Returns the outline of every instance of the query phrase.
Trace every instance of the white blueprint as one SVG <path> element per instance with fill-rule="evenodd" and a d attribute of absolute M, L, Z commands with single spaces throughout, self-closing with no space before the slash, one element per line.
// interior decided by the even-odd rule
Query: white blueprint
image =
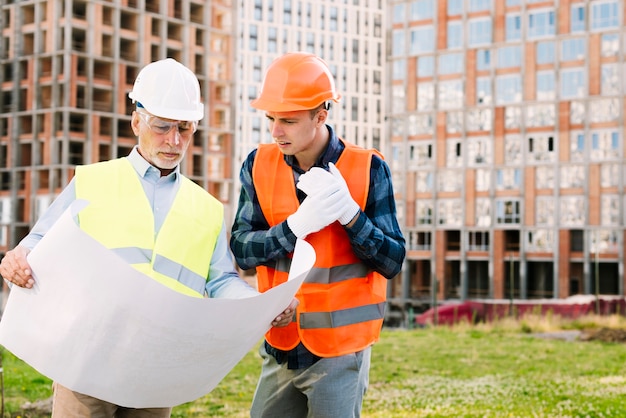
<path fill-rule="evenodd" d="M 297 242 L 289 281 L 263 294 L 245 299 L 203 299 L 186 296 L 175 292 L 133 269 L 121 259 L 79 229 L 68 210 L 28 256 L 37 284 L 34 289 L 12 288 L 0 325 L 0 344 L 44 375 L 73 390 L 120 405 L 134 408 L 174 406 L 194 400 L 210 392 L 259 341 L 270 327 L 271 322 L 290 302 L 315 261 L 315 252 L 309 244 L 301 240 Z"/>

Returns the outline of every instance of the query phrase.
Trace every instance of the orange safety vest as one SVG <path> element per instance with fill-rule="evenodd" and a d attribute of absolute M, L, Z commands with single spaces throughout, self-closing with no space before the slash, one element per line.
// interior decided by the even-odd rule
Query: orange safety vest
<path fill-rule="evenodd" d="M 316 250 L 316 262 L 296 295 L 300 303 L 296 311 L 295 321 L 286 327 L 272 327 L 266 335 L 267 342 L 279 350 L 292 350 L 300 341 L 311 352 L 321 357 L 338 356 L 359 351 L 369 346 L 378 340 L 384 317 L 387 281 L 383 276 L 365 265 L 353 252 L 346 231 L 338 221 L 305 238 Z M 276 225 L 286 220 L 299 206 L 293 172 L 284 160 L 283 155 L 275 144 L 263 144 L 258 147 L 253 167 L 253 181 L 262 211 L 270 226 Z M 345 149 L 336 164 L 347 183 L 354 200 L 364 209 L 369 191 L 371 158 L 378 151 L 362 149 L 347 143 Z M 258 288 L 263 292 L 286 281 L 292 258 L 278 259 L 274 267 L 257 266 Z"/>

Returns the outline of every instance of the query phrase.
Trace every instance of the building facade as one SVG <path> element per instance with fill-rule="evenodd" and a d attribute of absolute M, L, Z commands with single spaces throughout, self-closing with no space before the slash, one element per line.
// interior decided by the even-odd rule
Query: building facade
<path fill-rule="evenodd" d="M 401 190 L 409 261 L 403 279 L 394 284 L 393 296 L 419 303 L 430 300 L 435 292 L 439 299 L 497 298 L 561 298 L 581 293 L 624 294 L 625 183 L 624 134 L 626 33 L 623 0 L 466 0 L 389 1 L 389 24 L 391 83 L 388 115 L 396 186 Z"/>
<path fill-rule="evenodd" d="M 208 190 L 230 209 L 232 203 L 233 121 L 233 75 L 234 49 L 233 30 L 235 22 L 234 5 L 228 0 L 118 0 L 114 1 L 60 0 L 4 0 L 0 6 L 0 107 L 0 254 L 16 245 L 73 175 L 75 166 L 127 155 L 137 141 L 129 125 L 133 106 L 127 96 L 140 69 L 149 62 L 168 57 L 177 59 L 195 72 L 199 79 L 207 113 L 200 124 L 182 167 L 184 174 Z"/>

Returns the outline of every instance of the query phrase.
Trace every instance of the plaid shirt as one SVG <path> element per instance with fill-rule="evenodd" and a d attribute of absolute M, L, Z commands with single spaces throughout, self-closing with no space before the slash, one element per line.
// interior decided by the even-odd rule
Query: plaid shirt
<path fill-rule="evenodd" d="M 351 228 L 346 228 L 354 253 L 364 263 L 390 280 L 400 272 L 405 255 L 405 241 L 397 221 L 395 203 L 390 171 L 388 166 L 380 157 L 374 156 L 371 164 L 370 187 L 365 209 Z M 293 252 L 297 238 L 288 226 L 286 221 L 272 227 L 267 222 L 261 210 L 252 179 L 252 170 L 256 149 L 249 154 L 240 171 L 241 191 L 236 215 L 231 233 L 230 245 L 238 265 L 243 269 L 250 269 L 260 265 L 266 265 L 272 267 L 277 259 L 282 258 Z M 287 353 L 275 349 L 266 343 L 266 349 L 281 363 L 287 359 L 289 368 L 297 368 L 308 367 L 320 358 L 307 351 L 302 344 Z M 336 163 L 345 147 L 335 134 L 333 128 L 327 125 L 330 135 L 329 145 L 314 165 L 328 169 L 329 162 Z M 296 182 L 303 171 L 297 164 L 293 156 L 284 156 L 286 163 L 292 168 Z M 297 189 L 300 202 L 305 198 L 304 193 Z"/>

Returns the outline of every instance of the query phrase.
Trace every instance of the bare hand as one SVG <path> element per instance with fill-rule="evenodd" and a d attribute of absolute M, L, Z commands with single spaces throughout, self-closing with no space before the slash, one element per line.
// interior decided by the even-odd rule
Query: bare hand
<path fill-rule="evenodd" d="M 35 283 L 30 266 L 27 261 L 26 257 L 31 250 L 22 246 L 18 246 L 7 252 L 0 263 L 0 275 L 8 282 L 20 287 L 32 288 Z"/>
<path fill-rule="evenodd" d="M 272 327 L 284 327 L 288 325 L 292 322 L 293 316 L 297 306 L 298 306 L 299 302 L 295 297 L 289 305 L 282 313 L 278 315 L 272 323 Z"/>

